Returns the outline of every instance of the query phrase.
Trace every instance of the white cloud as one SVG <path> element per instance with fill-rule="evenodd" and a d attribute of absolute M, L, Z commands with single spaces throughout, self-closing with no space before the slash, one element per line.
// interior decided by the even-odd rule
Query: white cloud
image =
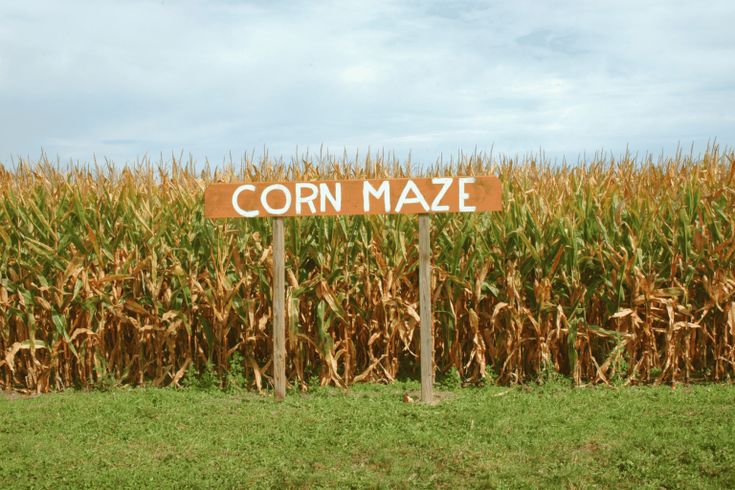
<path fill-rule="evenodd" d="M 347 83 L 353 83 L 362 84 L 374 82 L 379 78 L 379 70 L 375 66 L 365 65 L 353 65 L 341 70 L 340 75 L 341 80 Z"/>
<path fill-rule="evenodd" d="M 411 150 L 415 159 L 433 161 L 439 153 L 454 154 L 459 148 L 517 152 L 545 149 L 554 156 L 603 149 L 623 151 L 627 144 L 642 151 L 672 150 L 678 142 L 702 144 L 714 136 L 724 143 L 735 143 L 735 38 L 729 33 L 735 17 L 735 6 L 724 0 L 709 2 L 708 7 L 678 2 L 471 2 L 277 2 L 269 4 L 218 0 L 98 2 L 77 0 L 62 1 L 3 2 L 0 18 L 0 156 L 37 154 L 42 146 L 49 154 L 86 159 L 94 153 L 122 160 L 181 149 L 216 161 L 231 151 L 235 155 L 268 145 L 272 154 L 291 155 L 296 147 L 318 149 L 323 142 L 338 153 L 344 148 L 394 148 L 401 156 Z"/>

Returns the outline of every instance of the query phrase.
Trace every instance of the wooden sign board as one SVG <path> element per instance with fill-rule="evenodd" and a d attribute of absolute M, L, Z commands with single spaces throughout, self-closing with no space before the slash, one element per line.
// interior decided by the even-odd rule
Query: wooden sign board
<path fill-rule="evenodd" d="M 285 305 L 285 261 L 283 216 L 318 216 L 396 214 L 419 214 L 419 273 L 421 336 L 421 400 L 428 402 L 433 398 L 433 323 L 431 309 L 431 278 L 430 213 L 464 213 L 502 210 L 502 191 L 499 179 L 493 176 L 473 177 L 451 177 L 351 180 L 332 181 L 213 184 L 205 189 L 205 216 L 209 218 L 238 218 L 273 217 L 273 366 L 275 399 L 282 400 L 286 394 Z"/>
<path fill-rule="evenodd" d="M 212 184 L 205 189 L 205 217 L 213 218 L 311 216 L 394 214 L 459 213 L 471 212 L 502 211 L 502 193 L 499 178 L 492 176 L 448 177 L 294 182 Z"/>

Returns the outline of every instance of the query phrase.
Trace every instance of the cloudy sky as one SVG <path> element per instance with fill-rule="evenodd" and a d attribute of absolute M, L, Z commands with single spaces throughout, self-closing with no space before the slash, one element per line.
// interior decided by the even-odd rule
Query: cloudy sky
<path fill-rule="evenodd" d="M 0 3 L 0 162 L 19 155 L 37 157 L 43 148 L 49 156 L 87 160 L 94 154 L 121 161 L 182 151 L 218 162 L 231 152 L 234 158 L 268 147 L 271 154 L 290 156 L 297 150 L 317 151 L 322 144 L 333 152 L 382 149 L 423 161 L 475 149 L 514 154 L 544 150 L 548 155 L 575 160 L 581 152 L 609 151 L 670 152 L 679 144 L 701 150 L 712 138 L 728 146 L 735 142 L 735 4 L 730 0 L 701 2 L 655 1 L 541 1 L 333 2 L 208 0 L 30 1 Z"/>

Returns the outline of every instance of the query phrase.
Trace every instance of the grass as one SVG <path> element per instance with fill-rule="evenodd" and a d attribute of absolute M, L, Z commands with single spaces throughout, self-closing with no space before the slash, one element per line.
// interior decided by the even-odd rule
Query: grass
<path fill-rule="evenodd" d="M 441 402 L 433 406 L 402 402 L 402 392 L 418 390 L 418 384 L 358 385 L 346 392 L 332 388 L 319 388 L 307 394 L 291 393 L 285 402 L 276 405 L 270 397 L 250 393 L 146 388 L 83 392 L 68 391 L 28 398 L 0 394 L 0 486 L 43 487 L 179 487 L 535 487 L 712 488 L 735 487 L 735 385 L 570 388 L 557 382 L 538 388 L 468 388 L 442 392 Z"/>

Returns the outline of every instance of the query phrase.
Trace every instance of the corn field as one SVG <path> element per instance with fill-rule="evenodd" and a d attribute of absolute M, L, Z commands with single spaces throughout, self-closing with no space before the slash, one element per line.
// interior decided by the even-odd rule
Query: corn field
<path fill-rule="evenodd" d="M 488 378 L 501 383 L 520 383 L 558 372 L 578 383 L 660 383 L 732 380 L 735 373 L 735 152 L 712 145 L 701 155 L 676 154 L 671 157 L 596 156 L 577 165 L 556 165 L 532 157 L 462 156 L 450 163 L 421 166 L 373 155 L 361 158 L 302 157 L 289 163 L 267 157 L 214 170 L 174 159 L 161 166 L 146 161 L 125 168 L 106 163 L 58 165 L 43 159 L 0 166 L 0 388 L 42 392 L 70 387 L 91 387 L 109 378 L 123 384 L 178 385 L 186 372 L 209 365 L 221 375 L 240 361 L 249 387 L 260 390 L 272 384 L 271 231 L 269 219 L 210 220 L 203 218 L 203 190 L 211 182 L 403 177 L 413 175 L 497 175 L 503 183 L 504 212 L 481 214 L 442 214 L 432 216 L 433 277 L 432 288 L 437 376 L 454 368 L 468 384 Z M 417 220 L 412 216 L 358 216 L 354 217 L 286 219 L 287 315 L 287 374 L 290 385 L 304 389 L 312 382 L 343 386 L 358 382 L 390 382 L 400 377 L 418 377 L 419 342 Z"/>

